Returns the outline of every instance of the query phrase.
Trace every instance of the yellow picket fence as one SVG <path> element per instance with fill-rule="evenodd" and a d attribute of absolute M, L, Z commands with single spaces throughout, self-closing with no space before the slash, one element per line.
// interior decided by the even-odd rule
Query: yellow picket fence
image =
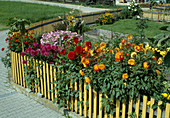
<path fill-rule="evenodd" d="M 73 85 L 70 82 L 70 86 L 73 86 L 77 90 L 79 90 L 79 98 L 75 97 L 71 97 L 70 99 L 71 103 L 71 108 L 70 110 L 75 112 L 82 116 L 90 118 L 119 118 L 120 116 L 123 118 L 129 118 L 131 117 L 127 114 L 134 113 L 136 114 L 135 118 L 140 118 L 139 114 L 141 114 L 143 118 L 153 118 L 155 114 L 155 112 L 157 112 L 156 116 L 158 117 L 156 118 L 170 118 L 170 104 L 168 104 L 167 102 L 165 111 L 163 111 L 159 108 L 158 107 L 156 111 L 153 110 L 151 106 L 154 104 L 155 101 L 152 97 L 151 100 L 150 100 L 145 96 L 141 97 L 139 96 L 135 103 L 133 100 L 129 98 L 129 100 L 123 103 L 122 103 L 118 100 L 116 100 L 112 101 L 116 104 L 115 111 L 113 115 L 106 113 L 106 109 L 102 110 L 100 109 L 102 105 L 102 101 L 101 103 L 102 98 L 108 98 L 108 96 L 104 95 L 100 92 L 94 91 L 92 87 L 89 84 L 89 88 L 88 90 L 86 89 L 87 83 L 83 81 L 83 84 L 79 85 L 78 86 L 78 82 L 75 82 L 74 85 Z M 32 83 L 32 91 L 36 93 L 41 93 L 45 98 L 53 101 L 55 97 L 56 99 L 57 97 L 57 90 L 48 92 L 51 88 L 52 89 L 58 85 L 54 84 L 51 84 L 51 82 L 56 81 L 58 79 L 55 74 L 57 72 L 57 68 L 53 68 L 47 63 L 39 61 L 34 59 L 33 61 L 34 69 L 36 69 L 37 73 L 37 77 L 41 77 L 38 85 Z M 30 57 L 23 56 L 25 57 L 20 56 L 20 54 L 11 51 L 11 58 L 12 74 L 13 82 L 22 86 L 26 88 L 26 83 L 24 79 L 24 65 L 22 62 L 23 58 L 25 60 Z M 148 100 L 151 101 L 151 102 L 150 106 L 146 105 Z M 83 99 L 84 103 L 80 103 L 78 106 L 78 101 L 82 101 Z M 40 69 L 39 67 L 35 65 L 38 64 L 42 65 Z M 66 102 L 67 103 L 67 107 L 69 110 L 69 105 L 67 100 Z M 159 104 L 163 103 L 160 100 L 158 104 Z M 88 107 L 86 103 L 86 102 L 88 101 Z M 27 63 L 27 66 L 29 66 L 29 63 Z M 141 103 L 143 103 L 142 105 L 141 107 Z M 164 114 L 163 116 L 161 115 Z"/>

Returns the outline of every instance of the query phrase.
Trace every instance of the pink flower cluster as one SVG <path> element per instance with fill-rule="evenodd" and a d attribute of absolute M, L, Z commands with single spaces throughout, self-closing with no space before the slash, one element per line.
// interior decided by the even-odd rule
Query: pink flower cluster
<path fill-rule="evenodd" d="M 64 44 L 65 38 L 64 38 L 67 34 L 68 36 L 66 40 L 69 42 L 74 38 L 72 37 L 76 37 L 80 40 L 78 41 L 82 40 L 82 36 L 76 33 L 77 32 L 65 31 L 60 30 L 56 31 L 52 31 L 48 33 L 44 33 L 42 36 L 41 40 L 40 41 L 42 45 L 46 44 L 50 44 L 56 46 L 57 44 L 58 46 L 61 39 L 61 44 Z"/>
<path fill-rule="evenodd" d="M 21 52 L 21 56 L 28 55 L 29 55 L 29 54 L 33 56 L 37 56 L 39 53 L 41 56 L 44 55 L 46 57 L 50 55 L 51 53 L 52 58 L 55 59 L 57 58 L 57 54 L 60 53 L 61 47 L 56 46 L 49 44 L 42 45 L 37 43 L 34 43 L 33 46 L 35 47 L 31 48 L 33 47 L 29 47 L 26 51 L 25 49 L 25 52 Z"/>

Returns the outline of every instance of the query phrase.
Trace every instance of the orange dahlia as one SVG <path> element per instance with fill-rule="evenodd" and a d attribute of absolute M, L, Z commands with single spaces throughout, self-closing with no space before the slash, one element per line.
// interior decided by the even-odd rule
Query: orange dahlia
<path fill-rule="evenodd" d="M 118 61 L 125 59 L 124 58 L 124 54 L 123 53 L 119 51 L 119 53 L 118 51 L 115 55 L 115 60 Z"/>
<path fill-rule="evenodd" d="M 160 75 L 162 73 L 158 70 L 156 70 L 157 75 Z"/>
<path fill-rule="evenodd" d="M 157 61 L 157 58 L 154 56 L 152 56 L 152 59 L 156 61 Z"/>
<path fill-rule="evenodd" d="M 95 71 L 99 71 L 99 67 L 96 63 L 93 67 L 94 72 Z"/>
<path fill-rule="evenodd" d="M 136 63 L 134 59 L 129 59 L 128 62 L 129 65 L 135 65 Z"/>
<path fill-rule="evenodd" d="M 84 62 L 87 66 L 88 65 L 90 64 L 90 59 L 86 58 Z"/>
<path fill-rule="evenodd" d="M 114 51 L 112 50 L 111 49 L 109 53 L 111 54 L 114 54 Z"/>
<path fill-rule="evenodd" d="M 101 42 L 100 44 L 100 48 L 104 49 L 106 47 L 106 43 L 105 42 Z"/>
<path fill-rule="evenodd" d="M 126 39 L 123 39 L 121 42 L 123 45 L 126 41 Z"/>
<path fill-rule="evenodd" d="M 141 45 L 136 45 L 134 48 L 136 52 L 138 52 L 142 49 Z"/>
<path fill-rule="evenodd" d="M 130 33 L 127 37 L 130 41 L 133 37 Z"/>
<path fill-rule="evenodd" d="M 148 66 L 147 62 L 144 62 L 143 64 L 143 68 L 147 69 L 148 67 L 149 69 L 149 64 Z"/>
<path fill-rule="evenodd" d="M 99 63 L 98 68 L 101 70 L 105 69 L 105 65 L 104 64 L 100 64 Z"/>

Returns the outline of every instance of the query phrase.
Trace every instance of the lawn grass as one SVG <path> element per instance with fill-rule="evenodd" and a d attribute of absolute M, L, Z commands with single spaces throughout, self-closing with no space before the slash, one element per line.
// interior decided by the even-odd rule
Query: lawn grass
<path fill-rule="evenodd" d="M 106 25 L 94 26 L 94 28 L 99 29 L 109 30 L 115 32 L 117 32 L 125 34 L 139 35 L 139 32 L 138 34 L 136 27 L 137 29 L 136 22 L 139 22 L 139 20 L 127 19 L 124 20 L 120 20 L 116 22 L 115 23 L 110 25 Z M 144 31 L 146 36 L 150 38 L 151 38 L 160 33 L 163 32 L 166 34 L 170 34 L 170 32 L 168 31 L 164 31 L 159 29 L 160 27 L 165 26 L 170 26 L 170 24 L 150 21 L 147 21 L 148 29 L 147 27 Z"/>
<path fill-rule="evenodd" d="M 82 6 L 89 7 L 100 8 L 113 9 L 122 8 L 126 6 L 122 6 L 116 5 L 117 6 L 109 5 L 111 6 L 97 3 L 94 5 L 86 5 L 86 3 L 84 2 L 74 2 L 76 3 L 69 2 L 63 3 L 65 2 L 60 2 L 48 0 L 40 0 L 38 1 L 52 2 L 57 3 L 68 4 L 77 5 L 81 5 L 82 3 Z"/>
<path fill-rule="evenodd" d="M 38 4 L 28 3 L 20 2 L 4 1 L 0 1 L 0 30 L 5 29 L 8 22 L 8 19 L 12 17 L 16 17 L 21 18 L 28 19 L 33 23 L 47 19 L 54 18 L 59 17 L 57 16 L 62 16 L 66 13 L 67 13 L 72 10 L 72 9 L 55 6 L 53 6 Z"/>

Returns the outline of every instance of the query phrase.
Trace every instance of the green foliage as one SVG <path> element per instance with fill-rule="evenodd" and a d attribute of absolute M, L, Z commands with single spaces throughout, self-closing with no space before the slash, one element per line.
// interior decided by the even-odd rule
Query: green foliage
<path fill-rule="evenodd" d="M 20 31 L 23 36 L 26 32 L 25 26 L 28 25 L 30 25 L 30 21 L 29 20 L 17 18 L 15 17 L 16 18 L 11 18 L 9 19 L 9 23 L 8 23 L 10 27 L 10 29 L 9 33 L 14 32 L 19 32 Z"/>
<path fill-rule="evenodd" d="M 136 22 L 137 28 L 136 29 L 140 35 L 141 40 L 144 40 L 145 38 L 145 34 L 144 29 L 145 29 L 149 26 L 145 23 L 147 23 L 147 19 L 140 19 L 139 22 Z"/>
<path fill-rule="evenodd" d="M 35 62 L 34 64 L 33 59 L 31 56 L 30 58 L 26 60 L 28 65 L 30 66 L 25 66 L 24 64 L 24 74 L 27 75 L 23 78 L 25 79 L 27 88 L 31 89 L 31 87 L 36 87 L 31 85 L 33 84 L 36 85 L 39 85 L 39 80 L 41 79 L 37 77 L 37 73 L 36 68 L 37 67 L 41 67 L 37 64 L 37 66 L 35 66 Z"/>
<path fill-rule="evenodd" d="M 6 53 L 5 57 L 2 57 L 1 60 L 5 66 L 7 68 L 11 68 L 11 58 L 9 50 L 6 52 Z"/>

